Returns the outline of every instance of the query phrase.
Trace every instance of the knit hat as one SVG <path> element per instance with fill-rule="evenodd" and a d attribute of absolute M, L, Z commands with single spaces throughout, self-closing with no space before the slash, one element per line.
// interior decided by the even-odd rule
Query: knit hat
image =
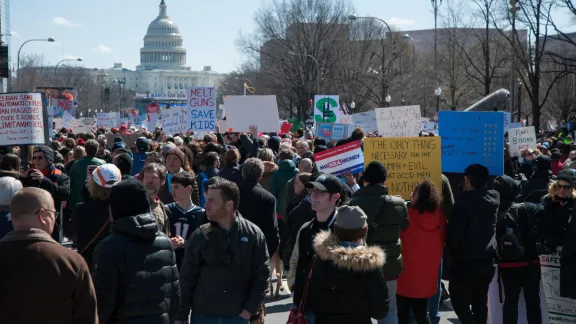
<path fill-rule="evenodd" d="M 101 187 L 110 188 L 121 180 L 121 173 L 119 169 L 115 165 L 111 164 L 103 164 L 105 165 L 98 166 L 92 173 L 93 180 L 97 185 Z"/>
<path fill-rule="evenodd" d="M 112 186 L 109 202 L 113 219 L 117 219 L 144 214 L 150 212 L 150 207 L 147 190 L 140 181 L 135 178 L 130 178 L 130 179 L 118 182 L 116 185 Z"/>
<path fill-rule="evenodd" d="M 78 146 L 83 146 L 87 143 L 81 138 L 79 138 L 76 143 Z"/>
<path fill-rule="evenodd" d="M 186 157 L 185 155 L 179 148 L 175 147 L 168 152 L 166 156 L 166 160 L 170 155 L 176 155 L 180 160 L 183 166 L 185 163 Z"/>
<path fill-rule="evenodd" d="M 177 147 L 176 146 L 174 143 L 166 143 L 162 148 L 161 152 L 163 156 L 167 154 L 168 154 L 169 151 Z"/>
<path fill-rule="evenodd" d="M 48 146 L 43 145 L 39 146 L 36 146 L 33 151 L 34 153 L 39 152 L 43 153 L 45 158 L 48 162 L 48 163 L 52 164 L 54 160 L 54 155 L 53 150 Z"/>
<path fill-rule="evenodd" d="M 336 214 L 336 220 L 334 226 L 344 229 L 359 229 L 364 228 L 367 224 L 367 216 L 360 207 L 356 206 L 342 206 L 337 209 Z"/>
<path fill-rule="evenodd" d="M 384 183 L 387 178 L 387 171 L 385 165 L 378 161 L 373 161 L 369 163 L 364 172 L 364 180 L 368 181 L 371 184 L 375 184 Z"/>
<path fill-rule="evenodd" d="M 133 170 L 133 158 L 127 153 L 121 153 L 114 158 L 114 163 L 119 169 L 121 173 L 122 174 L 127 175 L 131 175 Z M 117 153 L 119 152 L 121 151 L 117 151 Z"/>
<path fill-rule="evenodd" d="M 111 152 L 113 152 L 119 149 L 124 149 L 126 148 L 126 144 L 125 146 L 124 142 L 115 142 L 113 146 L 112 147 Z"/>
<path fill-rule="evenodd" d="M 334 193 L 338 193 L 343 194 L 343 187 L 342 183 L 338 178 L 333 175 L 322 173 L 321 172 L 314 182 L 309 182 L 306 184 L 306 188 L 311 189 L 315 188 L 323 192 Z"/>
<path fill-rule="evenodd" d="M 563 170 L 559 172 L 558 176 L 556 178 L 557 181 L 560 180 L 567 182 L 570 186 L 574 187 L 574 186 L 576 178 L 575 172 L 570 169 L 566 169 L 568 170 Z"/>

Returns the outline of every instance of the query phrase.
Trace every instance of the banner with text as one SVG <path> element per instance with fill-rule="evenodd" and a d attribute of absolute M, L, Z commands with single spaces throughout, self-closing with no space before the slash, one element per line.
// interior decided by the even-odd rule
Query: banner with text
<path fill-rule="evenodd" d="M 166 109 L 161 111 L 162 119 L 162 123 L 163 133 L 169 135 L 181 134 L 185 134 L 188 130 L 190 126 L 189 119 L 189 115 L 187 112 L 187 107 L 171 107 L 170 109 Z"/>
<path fill-rule="evenodd" d="M 114 127 L 116 126 L 117 121 L 116 117 L 116 113 L 98 113 L 96 114 L 97 122 L 97 127 L 100 128 L 104 128 L 109 130 Z"/>
<path fill-rule="evenodd" d="M 187 89 L 187 96 L 188 110 L 190 114 L 191 130 L 197 133 L 215 132 L 216 124 L 216 91 L 215 87 L 193 87 Z"/>
<path fill-rule="evenodd" d="M 43 98 L 43 94 L 39 93 L 5 93 L 0 95 L 0 145 L 7 146 L 16 145 L 44 144 L 49 143 L 49 136 L 47 124 L 48 122 L 48 115 L 46 102 Z"/>
<path fill-rule="evenodd" d="M 490 175 L 501 176 L 504 172 L 504 116 L 502 112 L 471 112 L 439 111 L 439 134 L 442 139 L 442 172 L 448 172 L 463 173 L 466 168 L 472 164 L 481 164 L 485 166 L 489 169 Z"/>
<path fill-rule="evenodd" d="M 378 108 L 375 109 L 376 113 L 376 120 L 378 127 L 378 134 L 383 137 L 418 137 L 421 130 L 421 115 L 420 106 L 399 106 L 401 107 Z"/>
<path fill-rule="evenodd" d="M 62 117 L 65 111 L 74 116 L 75 116 L 78 105 L 77 102 L 78 91 L 74 88 L 60 87 L 36 87 L 36 92 L 44 93 L 46 102 L 48 107 L 52 107 L 54 110 L 54 117 Z"/>
<path fill-rule="evenodd" d="M 393 195 L 401 195 L 404 200 L 411 200 L 411 194 L 417 185 L 422 182 L 424 178 L 429 178 L 435 183 L 440 191 L 442 187 L 442 166 L 441 141 L 439 137 L 411 137 L 407 138 L 365 138 L 364 143 L 365 165 L 373 161 L 378 161 L 384 164 L 388 172 L 386 184 L 389 189 L 389 193 Z"/>
<path fill-rule="evenodd" d="M 509 130 L 509 139 L 510 153 L 511 157 L 517 156 L 522 162 L 521 151 L 529 148 L 535 150 L 537 142 L 536 141 L 536 135 L 534 126 L 527 126 L 529 127 L 513 128 Z"/>
<path fill-rule="evenodd" d="M 362 151 L 360 141 L 356 141 L 346 144 L 312 155 L 320 172 L 338 175 L 348 171 L 349 171 L 353 174 L 361 173 L 364 169 L 364 155 Z"/>
<path fill-rule="evenodd" d="M 95 118 L 86 117 L 82 117 L 77 119 L 72 119 L 71 123 L 71 127 L 74 133 L 76 134 L 93 132 L 97 125 L 97 119 Z"/>

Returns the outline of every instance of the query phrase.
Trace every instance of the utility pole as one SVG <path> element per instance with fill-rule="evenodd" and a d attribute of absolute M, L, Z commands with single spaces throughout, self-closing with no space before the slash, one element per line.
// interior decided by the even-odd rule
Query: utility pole
<path fill-rule="evenodd" d="M 438 45 L 437 36 L 437 20 L 438 10 L 442 3 L 442 0 L 431 0 L 434 11 L 434 72 L 435 76 L 436 88 L 439 88 L 438 72 L 437 55 L 437 43 Z M 439 100 L 437 97 L 437 112 L 439 108 Z"/>

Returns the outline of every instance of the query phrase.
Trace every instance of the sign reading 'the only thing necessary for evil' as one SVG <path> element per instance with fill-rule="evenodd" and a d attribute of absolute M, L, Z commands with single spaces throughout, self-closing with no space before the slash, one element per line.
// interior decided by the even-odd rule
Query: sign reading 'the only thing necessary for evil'
<path fill-rule="evenodd" d="M 362 152 L 360 141 L 355 141 L 312 155 L 320 172 L 338 175 L 348 171 L 349 171 L 353 174 L 361 173 L 364 169 L 364 156 Z"/>
<path fill-rule="evenodd" d="M 193 87 L 187 89 L 187 96 L 188 110 L 190 114 L 190 118 L 191 125 L 190 129 L 196 133 L 201 132 L 203 133 L 208 132 L 215 132 L 216 124 L 216 92 L 215 87 Z"/>
<path fill-rule="evenodd" d="M 366 165 L 373 161 L 378 161 L 384 164 L 388 172 L 386 184 L 389 189 L 391 195 L 401 195 L 404 200 L 411 200 L 411 194 L 417 185 L 421 183 L 425 178 L 430 178 L 440 190 L 442 186 L 441 179 L 441 141 L 439 137 L 408 137 L 406 138 L 366 138 L 364 141 L 364 147 L 365 161 Z"/>
<path fill-rule="evenodd" d="M 7 93 L 5 94 L 0 94 L 0 145 L 16 145 L 45 144 L 49 138 L 47 123 L 48 123 L 47 102 L 41 97 L 46 95 L 39 93 Z"/>
<path fill-rule="evenodd" d="M 439 134 L 442 139 L 442 172 L 464 173 L 464 171 L 470 164 L 480 164 L 486 166 L 489 170 L 490 175 L 501 176 L 504 172 L 504 114 L 501 112 L 467 112 L 439 111 Z"/>

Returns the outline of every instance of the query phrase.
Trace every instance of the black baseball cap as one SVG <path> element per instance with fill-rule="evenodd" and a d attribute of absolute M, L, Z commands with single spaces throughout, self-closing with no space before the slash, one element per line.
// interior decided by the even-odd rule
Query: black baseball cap
<path fill-rule="evenodd" d="M 315 188 L 321 191 L 331 193 L 338 193 L 342 194 L 343 190 L 343 186 L 341 181 L 333 175 L 322 173 L 320 173 L 316 179 L 316 180 L 312 182 L 308 182 L 305 187 L 309 189 Z"/>

